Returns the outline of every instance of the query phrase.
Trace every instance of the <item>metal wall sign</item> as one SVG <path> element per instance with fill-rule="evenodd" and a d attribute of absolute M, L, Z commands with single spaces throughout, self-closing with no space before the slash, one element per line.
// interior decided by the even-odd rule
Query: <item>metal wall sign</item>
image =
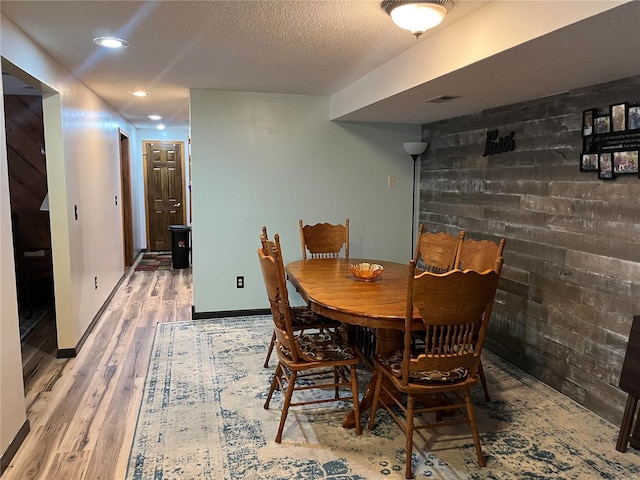
<path fill-rule="evenodd" d="M 640 150 L 640 131 L 634 132 L 615 132 L 611 133 L 595 134 L 591 145 L 592 151 L 589 153 L 597 153 L 611 151 Z"/>
<path fill-rule="evenodd" d="M 509 152 L 515 149 L 514 131 L 510 132 L 507 136 L 498 137 L 498 130 L 491 130 L 487 132 L 486 142 L 483 156 L 486 156 Z"/>

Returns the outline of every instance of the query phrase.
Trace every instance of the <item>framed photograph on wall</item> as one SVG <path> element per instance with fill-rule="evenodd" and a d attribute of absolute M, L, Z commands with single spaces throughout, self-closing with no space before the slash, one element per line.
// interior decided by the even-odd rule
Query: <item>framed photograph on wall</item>
<path fill-rule="evenodd" d="M 633 130 L 640 129 L 640 106 L 628 106 L 627 127 L 628 130 Z"/>
<path fill-rule="evenodd" d="M 582 133 L 583 136 L 587 136 L 592 135 L 593 131 L 594 118 L 595 114 L 595 109 L 590 109 L 583 112 Z"/>
<path fill-rule="evenodd" d="M 598 179 L 609 180 L 614 178 L 613 165 L 613 155 L 610 153 L 600 153 L 598 159 Z"/>
<path fill-rule="evenodd" d="M 627 108 L 627 103 L 620 103 L 618 104 L 614 104 L 610 106 L 611 124 L 611 132 L 617 132 L 626 130 Z"/>
<path fill-rule="evenodd" d="M 598 154 L 594 153 L 582 153 L 580 159 L 580 171 L 598 171 Z"/>
<path fill-rule="evenodd" d="M 596 115 L 594 122 L 594 129 L 596 134 L 605 133 L 610 133 L 610 115 L 606 115 Z"/>
<path fill-rule="evenodd" d="M 638 164 L 638 151 L 623 151 L 619 152 L 613 152 L 613 170 L 615 174 L 639 173 Z"/>

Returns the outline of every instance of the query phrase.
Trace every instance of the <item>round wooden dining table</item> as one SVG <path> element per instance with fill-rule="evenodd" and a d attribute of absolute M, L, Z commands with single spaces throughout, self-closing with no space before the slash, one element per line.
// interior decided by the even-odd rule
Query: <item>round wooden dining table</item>
<path fill-rule="evenodd" d="M 309 259 L 292 262 L 285 267 L 287 278 L 313 311 L 348 325 L 366 327 L 375 332 L 375 354 L 391 352 L 402 347 L 405 322 L 409 268 L 407 264 L 359 258 L 324 258 L 322 259 Z M 362 262 L 376 263 L 385 267 L 382 275 L 371 281 L 358 280 L 351 272 L 350 265 Z M 370 407 L 373 395 L 373 380 L 360 402 L 360 411 L 363 412 Z M 343 426 L 351 428 L 354 424 L 354 417 L 351 413 L 343 421 Z M 421 318 L 414 314 L 416 329 L 421 329 Z"/>
<path fill-rule="evenodd" d="M 287 278 L 313 311 L 348 324 L 382 329 L 403 330 L 406 311 L 407 288 L 409 271 L 408 264 L 357 258 L 323 258 L 302 260 L 289 263 L 286 267 Z M 364 281 L 357 278 L 350 272 L 350 265 L 363 262 L 381 264 L 384 268 L 382 275 L 372 281 Z M 419 315 L 414 318 L 420 319 Z"/>

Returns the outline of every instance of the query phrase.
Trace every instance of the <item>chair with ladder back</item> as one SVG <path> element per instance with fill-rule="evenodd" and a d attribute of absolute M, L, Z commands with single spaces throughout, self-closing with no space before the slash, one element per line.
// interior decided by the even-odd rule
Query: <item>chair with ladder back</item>
<path fill-rule="evenodd" d="M 289 303 L 278 234 L 274 238 L 274 245 L 267 256 L 260 247 L 257 251 L 273 314 L 278 362 L 264 406 L 268 410 L 274 391 L 279 390 L 284 396 L 281 417 L 275 441 L 280 443 L 290 407 L 331 402 L 352 401 L 355 418 L 356 434 L 360 435 L 362 431 L 360 422 L 358 389 L 356 368 L 359 363 L 357 352 L 336 333 L 328 330 L 310 333 L 295 332 L 292 323 L 292 312 Z M 332 389 L 334 394 L 322 394 L 312 395 L 311 391 Z M 301 397 L 296 402 L 292 402 L 294 391 Z M 341 396 L 341 390 L 347 388 L 351 391 L 345 396 Z"/>

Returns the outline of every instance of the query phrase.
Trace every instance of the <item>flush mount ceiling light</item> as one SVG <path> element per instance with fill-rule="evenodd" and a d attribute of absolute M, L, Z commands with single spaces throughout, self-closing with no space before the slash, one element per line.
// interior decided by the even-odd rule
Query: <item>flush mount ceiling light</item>
<path fill-rule="evenodd" d="M 454 0 L 384 0 L 381 4 L 381 8 L 390 15 L 395 24 L 401 28 L 408 30 L 417 38 L 427 30 L 436 26 L 441 23 L 447 12 L 453 8 L 454 4 Z"/>
<path fill-rule="evenodd" d="M 160 115 L 148 115 L 148 117 L 147 118 L 151 119 L 149 120 L 157 121 L 162 119 L 163 117 Z"/>
<path fill-rule="evenodd" d="M 114 37 L 98 37 L 93 39 L 94 43 L 100 46 L 116 49 L 119 48 L 127 48 L 129 45 L 127 41 Z"/>
<path fill-rule="evenodd" d="M 148 93 L 150 92 L 140 91 L 135 91 L 131 93 L 133 94 L 131 95 L 138 97 L 145 97 L 151 94 Z"/>

